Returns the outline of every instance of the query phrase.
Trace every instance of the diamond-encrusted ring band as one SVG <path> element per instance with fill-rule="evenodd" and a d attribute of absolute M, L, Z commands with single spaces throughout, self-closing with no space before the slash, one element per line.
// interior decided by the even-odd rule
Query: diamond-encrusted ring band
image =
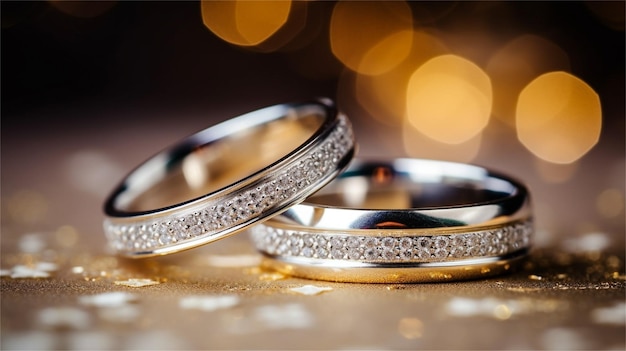
<path fill-rule="evenodd" d="M 265 265 L 285 273 L 306 278 L 347 282 L 400 283 L 446 281 L 484 277 L 508 271 L 524 258 L 529 251 L 533 232 L 530 198 L 525 186 L 510 178 L 473 165 L 439 161 L 411 159 L 399 159 L 387 162 L 356 160 L 344 173 L 315 195 L 261 225 L 251 228 L 252 239 L 257 249 L 266 256 Z"/>
<path fill-rule="evenodd" d="M 353 158 L 355 145 L 350 123 L 327 98 L 309 102 L 277 105 L 258 110 L 224 122 L 192 135 L 174 146 L 155 155 L 130 173 L 114 191 L 105 204 L 104 230 L 112 248 L 120 254 L 131 257 L 142 257 L 160 255 L 176 252 L 212 242 L 242 230 L 253 224 L 266 219 L 303 200 L 335 178 Z"/>

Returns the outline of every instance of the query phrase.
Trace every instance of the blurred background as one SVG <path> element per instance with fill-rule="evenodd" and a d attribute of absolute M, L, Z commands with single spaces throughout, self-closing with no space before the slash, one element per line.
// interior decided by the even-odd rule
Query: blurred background
<path fill-rule="evenodd" d="M 624 245 L 624 2 L 321 2 L 317 1 L 245 2 L 21 2 L 2 1 L 2 223 L 4 240 L 11 224 L 30 231 L 67 226 L 100 242 L 101 201 L 122 176 L 145 158 L 186 135 L 226 119 L 271 104 L 325 96 L 334 98 L 355 124 L 361 156 L 387 158 L 403 156 L 433 158 L 482 164 L 514 176 L 528 183 L 536 200 L 539 245 L 598 232 Z"/>
<path fill-rule="evenodd" d="M 0 272 L 2 349 L 390 349 L 624 349 L 625 164 L 624 1 L 548 2 L 442 2 L 228 1 L 210 2 L 122 1 L 1 1 L 1 201 Z M 361 157 L 391 158 L 408 156 L 475 163 L 512 175 L 528 185 L 535 203 L 536 249 L 518 273 L 482 280 L 441 284 L 347 284 L 308 281 L 262 270 L 245 234 L 188 252 L 151 260 L 130 261 L 110 254 L 101 227 L 105 197 L 127 172 L 151 155 L 186 136 L 224 120 L 272 104 L 309 99 L 318 96 L 332 97 L 353 122 Z"/>

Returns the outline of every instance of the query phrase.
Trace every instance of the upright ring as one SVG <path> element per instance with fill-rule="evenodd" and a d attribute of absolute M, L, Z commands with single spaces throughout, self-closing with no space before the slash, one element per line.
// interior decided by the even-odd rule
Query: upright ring
<path fill-rule="evenodd" d="M 533 231 L 530 198 L 525 186 L 510 178 L 473 165 L 439 161 L 408 159 L 398 159 L 390 162 L 356 161 L 333 182 L 304 202 L 291 208 L 261 225 L 251 228 L 251 235 L 256 248 L 266 256 L 265 265 L 284 273 L 307 278 L 346 282 L 396 283 L 445 281 L 478 278 L 496 274 L 509 270 L 526 255 L 530 248 Z"/>
<path fill-rule="evenodd" d="M 111 246 L 117 253 L 131 257 L 143 257 L 167 254 L 209 243 L 240 231 L 255 223 L 266 219 L 303 200 L 335 178 L 347 165 L 353 156 L 355 144 L 350 124 L 347 118 L 337 111 L 333 103 L 325 99 L 309 102 L 277 105 L 258 110 L 224 122 L 190 136 L 179 143 L 157 154 L 132 171 L 113 192 L 105 204 L 104 230 Z"/>

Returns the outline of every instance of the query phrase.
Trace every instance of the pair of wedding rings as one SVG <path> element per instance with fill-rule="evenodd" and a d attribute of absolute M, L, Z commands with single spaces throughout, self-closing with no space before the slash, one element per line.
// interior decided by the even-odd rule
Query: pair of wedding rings
<path fill-rule="evenodd" d="M 194 134 L 149 159 L 131 172 L 113 192 L 105 204 L 104 231 L 112 248 L 121 255 L 132 257 L 146 257 L 173 253 L 206 244 L 249 229 L 255 247 L 265 257 L 264 265 L 294 276 L 332 281 L 393 283 L 446 281 L 490 276 L 513 269 L 529 252 L 533 231 L 530 198 L 524 185 L 508 177 L 477 166 L 448 162 L 416 159 L 372 160 L 352 160 L 356 146 L 350 122 L 327 98 L 314 101 L 271 106 L 232 119 Z"/>

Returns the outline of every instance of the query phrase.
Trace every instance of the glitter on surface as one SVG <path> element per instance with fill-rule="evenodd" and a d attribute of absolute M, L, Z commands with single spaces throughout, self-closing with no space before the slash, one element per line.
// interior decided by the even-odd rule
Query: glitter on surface
<path fill-rule="evenodd" d="M 318 295 L 324 292 L 332 291 L 333 289 L 329 287 L 322 287 L 311 285 L 304 285 L 304 286 L 292 288 L 289 289 L 290 291 L 295 292 L 299 294 L 306 295 Z"/>
<path fill-rule="evenodd" d="M 117 285 L 132 287 L 136 288 L 160 284 L 160 282 L 149 279 L 133 278 L 129 278 L 131 279 L 120 281 L 115 281 L 114 284 Z"/>

